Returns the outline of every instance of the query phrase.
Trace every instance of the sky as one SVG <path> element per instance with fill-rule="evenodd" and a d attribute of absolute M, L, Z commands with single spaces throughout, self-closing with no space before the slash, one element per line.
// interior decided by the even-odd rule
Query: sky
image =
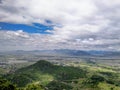
<path fill-rule="evenodd" d="M 0 0 L 0 51 L 24 50 L 44 50 L 63 49 L 84 50 L 105 50 L 120 51 L 120 0 Z"/>

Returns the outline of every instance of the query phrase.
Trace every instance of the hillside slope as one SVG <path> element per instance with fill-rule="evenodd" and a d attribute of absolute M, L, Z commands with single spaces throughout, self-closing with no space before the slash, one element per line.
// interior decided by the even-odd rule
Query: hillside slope
<path fill-rule="evenodd" d="M 104 66 L 100 64 L 88 62 L 84 63 L 80 62 L 75 63 L 71 62 L 72 66 L 69 66 L 55 65 L 47 61 L 41 60 L 34 64 L 20 69 L 15 72 L 12 74 L 8 74 L 3 77 L 12 82 L 12 84 L 16 84 L 18 89 L 23 90 L 120 90 L 120 74 L 116 68 L 107 66 Z M 70 65 L 70 62 L 69 63 Z"/>
<path fill-rule="evenodd" d="M 86 76 L 86 71 L 83 70 L 79 68 L 67 66 L 60 66 L 54 65 L 49 62 L 41 60 L 36 63 L 30 66 L 17 70 L 14 74 L 8 75 L 7 76 L 8 79 L 15 84 L 16 84 L 20 87 L 26 86 L 27 84 L 37 82 L 41 83 L 42 85 L 46 85 L 50 82 L 54 80 L 64 81 L 75 79 L 82 78 Z"/>

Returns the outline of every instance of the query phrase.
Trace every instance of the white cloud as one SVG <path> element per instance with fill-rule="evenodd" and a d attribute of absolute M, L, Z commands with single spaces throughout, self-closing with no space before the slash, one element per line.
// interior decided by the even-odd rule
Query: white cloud
<path fill-rule="evenodd" d="M 50 49 L 76 49 L 89 50 L 93 49 L 91 50 L 100 50 L 98 49 L 103 50 L 101 49 L 105 50 L 109 50 L 111 49 L 115 50 L 119 50 L 120 39 L 97 39 L 88 37 L 79 39 L 72 39 L 74 38 L 69 39 L 61 38 L 61 37 L 49 34 L 50 35 L 36 34 L 31 34 L 21 31 L 23 30 L 19 30 L 17 31 L 0 31 L 0 43 L 1 41 L 0 48 L 1 46 L 0 50 L 2 51 L 9 50 L 33 50 Z"/>
<path fill-rule="evenodd" d="M 32 1 L 26 0 L 5 0 L 2 2 L 4 3 L 0 5 L 1 7 L 1 13 L 0 13 L 3 17 L 2 16 L 1 21 L 8 21 L 13 22 L 22 23 L 23 20 L 23 23 L 30 23 L 35 22 L 44 23 L 45 19 L 53 21 L 54 23 L 58 23 L 63 24 L 72 23 L 69 21 L 77 22 L 75 21 L 81 20 L 84 18 L 82 17 L 87 17 L 95 13 L 96 9 L 97 9 L 95 5 L 90 1 L 92 0 L 69 0 L 69 3 L 68 0 L 50 0 L 52 1 L 46 0 L 30 0 Z M 19 18 L 19 20 L 16 19 Z"/>
<path fill-rule="evenodd" d="M 25 33 L 24 31 L 0 31 L 0 39 L 2 43 L 5 46 L 9 48 L 16 45 L 16 50 L 18 47 L 22 49 L 24 46 L 24 49 L 48 49 L 61 48 L 82 49 L 111 49 L 120 50 L 119 43 L 120 45 L 120 34 L 119 36 L 120 30 L 120 22 L 119 24 L 120 16 L 120 1 L 118 0 L 68 0 L 17 0 L 2 0 L 2 3 L 0 3 L 0 22 L 9 22 L 16 23 L 31 24 L 35 22 L 47 25 L 46 20 L 52 21 L 51 25 L 55 25 L 52 31 L 48 30 L 45 32 L 48 32 L 53 33 L 48 35 L 34 34 Z M 8 47 L 7 45 L 11 44 L 12 45 Z"/>

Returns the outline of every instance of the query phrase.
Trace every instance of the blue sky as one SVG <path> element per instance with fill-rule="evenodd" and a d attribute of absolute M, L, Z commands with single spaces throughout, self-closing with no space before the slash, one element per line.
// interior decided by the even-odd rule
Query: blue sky
<path fill-rule="evenodd" d="M 64 49 L 68 49 L 87 50 L 105 50 L 120 51 L 120 0 L 67 0 L 0 0 L 0 51 L 17 50 L 33 50 Z"/>
<path fill-rule="evenodd" d="M 17 24 L 2 22 L 0 22 L 0 28 L 1 26 L 0 30 L 13 30 L 11 31 L 23 30 L 25 32 L 30 33 L 34 33 L 47 34 L 51 34 L 48 32 L 45 31 L 47 30 L 53 30 L 53 27 L 51 26 L 46 26 L 42 24 L 36 23 L 31 24 L 33 25 L 21 24 Z"/>

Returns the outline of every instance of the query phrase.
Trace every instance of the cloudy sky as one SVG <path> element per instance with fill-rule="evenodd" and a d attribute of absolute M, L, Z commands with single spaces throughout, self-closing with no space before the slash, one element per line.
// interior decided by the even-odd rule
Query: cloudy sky
<path fill-rule="evenodd" d="M 0 51 L 17 50 L 29 50 L 60 49 L 68 49 L 87 50 L 115 50 L 120 51 L 120 0 L 0 0 Z"/>

